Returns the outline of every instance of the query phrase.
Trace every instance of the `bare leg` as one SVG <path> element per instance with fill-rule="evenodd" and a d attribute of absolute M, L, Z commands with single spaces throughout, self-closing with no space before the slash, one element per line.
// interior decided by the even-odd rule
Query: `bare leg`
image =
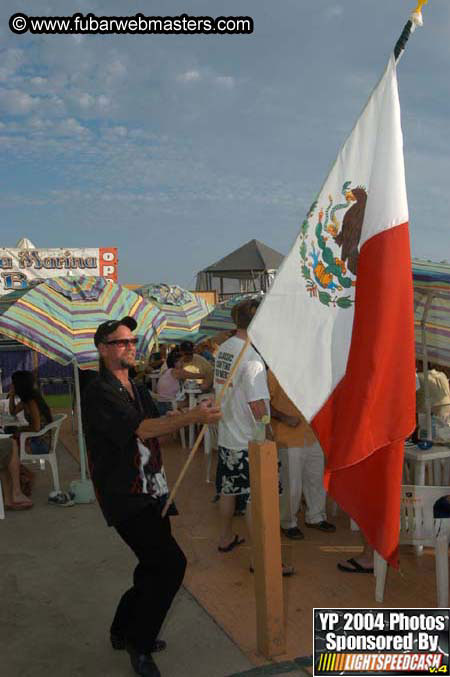
<path fill-rule="evenodd" d="M 360 557 L 356 558 L 356 559 L 362 566 L 367 567 L 373 567 L 374 557 L 374 551 L 372 547 L 363 538 L 363 552 Z"/>
<path fill-rule="evenodd" d="M 234 537 L 232 530 L 232 524 L 235 507 L 235 496 L 221 494 L 219 502 L 220 520 L 220 532 L 219 547 L 226 547 L 233 541 Z"/>
<path fill-rule="evenodd" d="M 12 486 L 10 476 L 8 470 L 2 470 L 0 473 L 0 479 L 2 486 L 3 495 L 5 507 L 10 507 L 13 501 L 12 492 Z"/>
<path fill-rule="evenodd" d="M 16 440 L 13 440 L 13 446 L 11 458 L 8 468 L 12 484 L 12 489 L 13 501 L 17 503 L 25 503 L 32 504 L 31 500 L 24 495 L 21 489 L 20 482 L 20 463 L 18 446 Z"/>
<path fill-rule="evenodd" d="M 355 557 L 350 558 L 355 560 L 361 567 L 366 568 L 372 568 L 374 565 L 374 552 L 372 546 L 369 545 L 361 533 L 361 537 L 363 548 L 363 552 L 359 555 Z M 349 567 L 348 561 L 341 561 L 340 564 L 346 567 Z"/>

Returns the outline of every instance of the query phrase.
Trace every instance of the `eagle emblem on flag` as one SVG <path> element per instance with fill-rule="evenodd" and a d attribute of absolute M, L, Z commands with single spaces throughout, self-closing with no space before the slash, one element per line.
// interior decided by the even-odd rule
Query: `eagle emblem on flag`
<path fill-rule="evenodd" d="M 362 186 L 352 187 L 352 181 L 345 181 L 340 192 L 346 201 L 335 201 L 333 195 L 329 195 L 326 210 L 321 205 L 315 220 L 314 217 L 320 198 L 313 203 L 301 227 L 299 251 L 302 263 L 301 269 L 302 275 L 306 282 L 306 288 L 312 298 L 318 298 L 324 305 L 344 308 L 350 308 L 354 302 L 354 297 L 350 292 L 356 283 L 357 267 L 359 252 L 359 246 L 368 192 Z M 310 228 L 316 219 L 316 223 L 311 237 Z M 338 215 L 343 219 L 339 224 Z"/>

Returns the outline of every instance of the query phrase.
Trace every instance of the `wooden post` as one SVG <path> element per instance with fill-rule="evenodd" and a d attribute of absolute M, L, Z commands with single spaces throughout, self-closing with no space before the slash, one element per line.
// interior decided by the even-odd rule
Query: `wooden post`
<path fill-rule="evenodd" d="M 259 652 L 268 658 L 285 653 L 285 636 L 282 573 L 278 480 L 278 464 L 277 449 L 274 442 L 266 441 L 261 443 L 252 441 L 249 445 L 249 455 L 251 486 L 252 531 L 252 544 L 254 559 L 257 632 L 257 647 Z"/>
<path fill-rule="evenodd" d="M 38 353 L 34 350 L 32 350 L 32 362 L 33 370 L 32 368 L 34 378 L 36 383 L 37 386 L 38 384 L 39 372 L 39 358 Z"/>

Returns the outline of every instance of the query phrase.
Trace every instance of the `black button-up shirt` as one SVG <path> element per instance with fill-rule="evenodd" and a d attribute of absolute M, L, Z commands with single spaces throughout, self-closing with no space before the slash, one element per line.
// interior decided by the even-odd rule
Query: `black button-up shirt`
<path fill-rule="evenodd" d="M 159 473 L 164 474 L 159 443 L 156 438 L 149 439 L 144 443 L 151 454 L 143 470 L 136 431 L 143 419 L 159 417 L 158 411 L 147 389 L 132 382 L 134 400 L 116 377 L 107 368 L 102 368 L 98 376 L 91 381 L 83 390 L 82 397 L 83 422 L 92 479 L 101 508 L 108 524 L 113 525 L 122 523 L 151 503 L 162 504 L 161 496 L 154 496 L 152 476 Z"/>

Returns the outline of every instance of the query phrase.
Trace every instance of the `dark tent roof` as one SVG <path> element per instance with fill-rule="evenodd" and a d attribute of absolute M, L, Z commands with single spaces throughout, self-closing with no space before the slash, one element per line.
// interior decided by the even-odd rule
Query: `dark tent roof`
<path fill-rule="evenodd" d="M 259 241 L 253 239 L 220 260 L 204 269 L 202 272 L 209 272 L 218 275 L 221 273 L 226 275 L 230 273 L 241 271 L 253 271 L 253 272 L 274 270 L 278 269 L 285 256 Z"/>

